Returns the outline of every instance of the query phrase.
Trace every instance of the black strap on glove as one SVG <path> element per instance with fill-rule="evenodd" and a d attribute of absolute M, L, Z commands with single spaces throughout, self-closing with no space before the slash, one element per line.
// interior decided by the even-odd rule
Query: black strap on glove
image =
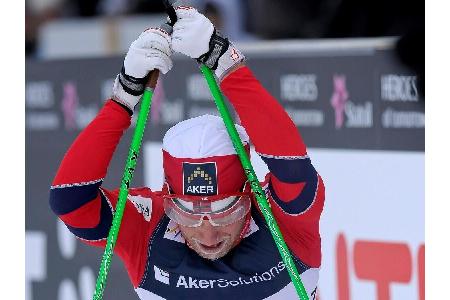
<path fill-rule="evenodd" d="M 222 36 L 220 32 L 215 29 L 209 42 L 209 51 L 198 58 L 197 61 L 204 64 L 212 70 L 216 70 L 218 66 L 218 62 L 221 56 L 227 51 L 230 44 L 229 40 L 223 36 Z"/>
<path fill-rule="evenodd" d="M 125 74 L 125 70 L 124 66 L 123 66 L 119 75 L 119 81 L 125 92 L 129 94 L 134 96 L 138 96 L 142 95 L 145 89 L 145 86 L 148 80 L 149 76 L 149 73 L 146 77 L 142 78 L 136 78 L 132 76 Z"/>

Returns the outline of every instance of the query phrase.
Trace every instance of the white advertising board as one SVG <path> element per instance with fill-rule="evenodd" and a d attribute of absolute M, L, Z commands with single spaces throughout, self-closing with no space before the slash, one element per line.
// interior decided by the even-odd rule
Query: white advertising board
<path fill-rule="evenodd" d="M 323 256 L 319 287 L 321 299 L 351 300 L 349 299 L 382 300 L 424 299 L 424 263 L 425 191 L 424 152 L 409 152 L 334 150 L 312 149 L 309 152 L 315 166 L 324 179 L 326 187 L 326 201 L 321 221 L 322 248 Z"/>

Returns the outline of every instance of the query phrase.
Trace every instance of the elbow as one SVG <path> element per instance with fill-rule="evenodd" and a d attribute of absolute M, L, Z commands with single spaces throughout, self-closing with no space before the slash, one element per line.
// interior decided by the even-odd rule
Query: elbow
<path fill-rule="evenodd" d="M 91 183 L 84 185 L 64 185 L 52 186 L 50 190 L 49 197 L 49 205 L 52 211 L 58 216 L 67 214 L 72 212 L 80 208 L 89 202 L 97 198 L 99 193 L 99 188 L 102 182 L 101 180 L 97 182 Z"/>
<path fill-rule="evenodd" d="M 294 197 L 290 197 L 290 199 L 287 199 L 282 195 L 286 193 L 280 190 L 285 189 L 284 185 L 269 183 L 269 190 L 272 197 L 276 204 L 287 214 L 295 216 L 303 214 L 307 212 L 314 204 L 317 197 L 320 186 L 319 177 L 317 173 L 313 181 L 304 182 L 300 184 L 301 187 Z"/>

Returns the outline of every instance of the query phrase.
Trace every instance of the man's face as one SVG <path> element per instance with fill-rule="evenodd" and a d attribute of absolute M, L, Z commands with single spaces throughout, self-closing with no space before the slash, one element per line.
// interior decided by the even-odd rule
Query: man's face
<path fill-rule="evenodd" d="M 235 242 L 239 237 L 244 225 L 246 218 L 244 217 L 239 220 L 229 225 L 223 226 L 212 226 L 208 219 L 204 219 L 199 227 L 187 227 L 182 225 L 178 225 L 183 236 L 193 250 L 205 259 L 215 260 L 224 256 L 231 250 Z"/>

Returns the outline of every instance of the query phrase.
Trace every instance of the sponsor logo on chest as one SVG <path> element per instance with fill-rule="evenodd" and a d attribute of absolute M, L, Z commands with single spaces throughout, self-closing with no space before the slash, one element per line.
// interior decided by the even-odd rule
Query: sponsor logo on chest
<path fill-rule="evenodd" d="M 216 279 L 201 279 L 186 275 L 170 274 L 166 271 L 154 265 L 154 275 L 156 280 L 164 284 L 169 285 L 174 284 L 176 288 L 191 289 L 205 289 L 222 288 L 235 287 L 254 284 L 257 283 L 262 283 L 273 280 L 286 268 L 284 264 L 281 260 L 279 263 L 266 271 L 261 273 L 256 272 L 253 276 L 241 276 L 231 279 L 226 279 L 222 278 Z M 170 280 L 170 275 L 176 278 L 176 281 Z"/>

